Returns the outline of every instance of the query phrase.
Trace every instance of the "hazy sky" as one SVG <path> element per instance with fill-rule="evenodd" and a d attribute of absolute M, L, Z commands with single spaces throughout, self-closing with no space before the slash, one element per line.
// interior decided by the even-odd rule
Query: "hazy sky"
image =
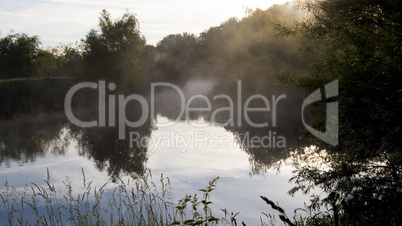
<path fill-rule="evenodd" d="M 196 1 L 190 0 L 116 0 L 112 1 L 100 0 L 0 0 L 0 27 L 1 37 L 5 36 L 12 30 L 18 33 L 26 33 L 29 35 L 39 35 L 44 47 L 72 43 L 85 37 L 85 36 L 91 28 L 96 28 L 101 10 L 106 8 L 111 14 L 112 18 L 120 18 L 126 10 L 135 13 L 140 22 L 140 28 L 141 32 L 146 38 L 148 43 L 154 45 L 164 37 L 170 34 L 174 34 L 186 32 L 198 34 L 212 26 L 216 26 L 232 17 L 242 18 L 246 8 L 257 8 L 265 9 L 274 4 L 280 4 L 286 2 L 286 0 L 201 0 Z"/>

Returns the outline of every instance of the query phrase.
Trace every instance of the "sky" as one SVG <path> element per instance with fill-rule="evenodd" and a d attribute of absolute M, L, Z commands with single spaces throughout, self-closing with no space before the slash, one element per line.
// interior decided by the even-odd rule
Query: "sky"
<path fill-rule="evenodd" d="M 12 31 L 19 33 L 25 33 L 30 36 L 37 35 L 40 37 L 43 47 L 51 47 L 73 43 L 84 38 L 90 29 L 97 28 L 98 20 L 101 10 L 105 9 L 109 11 L 113 19 L 120 18 L 127 10 L 135 14 L 140 23 L 140 30 L 142 34 L 146 39 L 148 44 L 155 45 L 166 36 L 170 34 L 176 34 L 185 32 L 198 34 L 213 26 L 217 26 L 231 17 L 241 18 L 245 16 L 245 10 L 249 8 L 253 9 L 257 8 L 266 9 L 274 4 L 282 4 L 288 0 L 205 0 L 201 1 L 185 0 L 116 0 L 112 1 L 100 0 L 0 0 L 0 36 L 3 37 L 7 35 Z"/>

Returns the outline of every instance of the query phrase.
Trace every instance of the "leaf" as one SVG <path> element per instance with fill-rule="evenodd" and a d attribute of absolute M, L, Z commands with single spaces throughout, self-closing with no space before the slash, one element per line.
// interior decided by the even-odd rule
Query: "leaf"
<path fill-rule="evenodd" d="M 204 200 L 200 201 L 205 205 L 208 205 L 212 203 L 211 201 Z"/>
<path fill-rule="evenodd" d="M 185 221 L 184 220 L 184 224 L 189 224 L 194 222 L 194 220 L 190 219 Z"/>
<path fill-rule="evenodd" d="M 212 216 L 207 220 L 211 222 L 211 221 L 215 221 L 215 222 L 219 221 L 219 219 Z"/>

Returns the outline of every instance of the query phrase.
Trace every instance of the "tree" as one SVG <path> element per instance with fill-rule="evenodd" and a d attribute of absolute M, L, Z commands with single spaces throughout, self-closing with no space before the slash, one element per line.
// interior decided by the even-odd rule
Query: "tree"
<path fill-rule="evenodd" d="M 72 71 L 65 66 L 68 66 L 74 67 L 73 63 L 80 63 L 78 62 L 73 62 L 73 59 L 67 58 L 68 54 L 67 49 L 63 49 L 63 46 L 58 48 L 54 48 L 46 50 L 40 49 L 37 54 L 34 61 L 35 71 L 35 76 L 43 78 L 53 77 L 68 76 L 73 76 L 68 72 Z"/>
<path fill-rule="evenodd" d="M 185 33 L 179 34 L 169 35 L 161 40 L 157 45 L 155 49 L 156 54 L 156 63 L 152 75 L 152 81 L 167 81 L 172 82 L 176 84 L 184 84 L 190 77 L 190 72 L 200 60 L 199 54 L 200 48 L 197 38 L 192 34 Z"/>
<path fill-rule="evenodd" d="M 39 50 L 40 41 L 38 36 L 33 36 L 31 37 L 26 34 L 22 33 L 22 34 L 17 33 L 15 34 L 10 34 L 5 37 L 0 39 L 0 78 L 5 79 L 11 78 L 15 78 L 30 77 L 34 75 L 34 61 L 36 57 Z"/>
<path fill-rule="evenodd" d="M 146 41 L 140 34 L 138 22 L 134 14 L 126 12 L 121 19 L 113 21 L 107 11 L 103 10 L 99 19 L 99 31 L 93 29 L 87 34 L 85 40 L 83 40 L 84 46 L 83 58 L 84 60 L 84 76 L 93 79 L 107 79 L 122 84 L 126 84 L 127 88 L 141 89 L 145 85 L 146 79 L 145 73 L 152 56 L 149 50 L 146 46 Z"/>
<path fill-rule="evenodd" d="M 299 170 L 293 179 L 297 185 L 291 193 L 301 190 L 307 193 L 315 186 L 319 186 L 328 193 L 341 195 L 337 201 L 347 217 L 355 223 L 364 224 L 398 224 L 398 215 L 401 211 L 402 166 L 401 117 L 402 84 L 401 75 L 402 32 L 401 5 L 398 0 L 359 0 L 355 1 L 333 0 L 323 1 L 299 1 L 299 7 L 308 11 L 314 17 L 295 25 L 294 30 L 284 29 L 289 34 L 298 34 L 310 43 L 307 49 L 320 55 L 314 62 L 314 72 L 305 75 L 297 76 L 288 73 L 280 74 L 279 78 L 286 84 L 292 84 L 309 92 L 313 91 L 336 79 L 339 81 L 339 146 L 331 147 L 317 140 L 329 153 L 324 158 L 331 167 L 324 170 L 317 165 L 299 165 Z M 316 111 L 317 118 L 325 118 L 325 111 Z M 317 124 L 324 128 L 324 122 L 320 120 Z"/>
<path fill-rule="evenodd" d="M 238 80 L 244 81 L 245 90 L 249 90 L 252 94 L 264 92 L 270 89 L 267 84 L 274 84 L 273 73 L 281 71 L 285 68 L 302 71 L 307 69 L 307 59 L 297 50 L 301 45 L 300 39 L 292 37 L 286 38 L 278 36 L 274 24 L 284 21 L 292 21 L 300 16 L 296 13 L 292 13 L 292 9 L 286 5 L 273 5 L 270 9 L 250 11 L 248 16 L 242 19 L 231 18 L 216 27 L 212 27 L 197 36 L 188 33 L 171 35 L 164 38 L 156 47 L 156 67 L 153 76 L 154 80 L 170 81 L 182 84 L 191 79 L 201 79 L 213 81 L 217 92 L 234 92 Z"/>
<path fill-rule="evenodd" d="M 63 76 L 79 77 L 82 76 L 83 64 L 84 64 L 83 59 L 83 55 L 82 57 L 83 52 L 80 45 L 69 45 L 61 48 L 61 53 L 60 55 L 64 58 L 65 62 L 61 70 L 62 77 Z"/>

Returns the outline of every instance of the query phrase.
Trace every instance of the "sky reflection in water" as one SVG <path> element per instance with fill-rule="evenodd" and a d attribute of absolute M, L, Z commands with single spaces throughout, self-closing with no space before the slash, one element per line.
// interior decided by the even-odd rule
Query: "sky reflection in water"
<path fill-rule="evenodd" d="M 206 122 L 199 121 L 196 123 L 205 123 L 203 128 L 197 128 L 186 122 L 181 122 L 169 127 L 156 129 L 152 132 L 151 139 L 158 140 L 176 135 L 187 141 L 191 144 L 183 151 L 183 143 L 171 143 L 167 145 L 155 147 L 151 140 L 148 149 L 148 159 L 145 164 L 151 171 L 155 180 L 162 174 L 171 179 L 173 201 L 180 199 L 186 194 L 199 194 L 198 189 L 204 188 L 212 178 L 219 176 L 217 187 L 212 193 L 212 208 L 218 211 L 225 208 L 230 212 L 240 212 L 237 219 L 251 225 L 259 224 L 261 212 L 277 214 L 260 199 L 258 195 L 263 195 L 279 203 L 285 210 L 289 216 L 293 216 L 293 210 L 302 206 L 309 198 L 300 194 L 291 198 L 286 192 L 293 186 L 287 182 L 291 175 L 292 166 L 283 165 L 279 173 L 274 169 L 269 170 L 265 173 L 257 174 L 251 173 L 250 156 L 237 145 L 233 134 L 220 127 L 210 125 Z M 76 192 L 82 187 L 82 167 L 88 180 L 93 180 L 93 187 L 99 187 L 108 181 L 106 196 L 112 192 L 114 186 L 105 170 L 99 171 L 91 157 L 83 155 L 76 139 L 68 137 L 68 144 L 62 154 L 55 154 L 51 150 L 57 147 L 57 142 L 49 146 L 49 150 L 38 156 L 31 162 L 11 162 L 10 165 L 4 164 L 0 165 L 0 182 L 3 186 L 7 181 L 18 189 L 32 182 L 44 187 L 48 167 L 51 177 L 51 182 L 55 184 L 58 194 L 65 194 L 63 180 L 69 177 Z M 207 137 L 225 137 L 225 141 L 230 140 L 230 148 L 217 148 L 211 144 L 204 145 L 203 140 Z M 166 122 L 170 119 L 158 116 L 158 123 Z M 63 129 L 60 140 L 70 132 Z M 215 215 L 223 216 L 223 212 L 219 212 Z M 126 175 L 123 180 L 129 179 Z M 4 190 L 4 185 L 0 190 Z"/>

